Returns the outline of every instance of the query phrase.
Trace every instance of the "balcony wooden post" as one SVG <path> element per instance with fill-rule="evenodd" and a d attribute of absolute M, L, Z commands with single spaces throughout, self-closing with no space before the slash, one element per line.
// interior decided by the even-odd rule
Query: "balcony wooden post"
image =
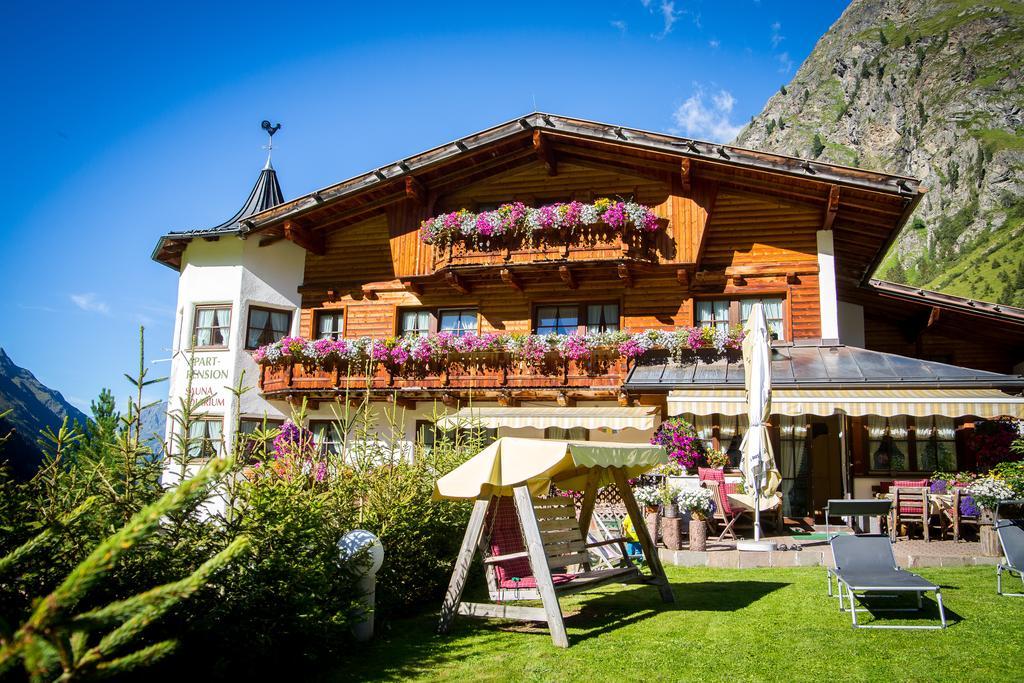
<path fill-rule="evenodd" d="M 286 387 L 292 387 L 293 383 L 294 367 L 294 363 L 287 366 L 287 370 L 286 377 Z"/>

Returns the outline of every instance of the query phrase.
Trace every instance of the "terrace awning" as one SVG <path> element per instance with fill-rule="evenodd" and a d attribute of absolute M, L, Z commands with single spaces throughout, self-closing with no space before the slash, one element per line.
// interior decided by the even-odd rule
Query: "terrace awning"
<path fill-rule="evenodd" d="M 1024 397 L 1011 395 L 997 389 L 836 389 L 829 390 L 781 388 L 773 390 L 772 413 L 787 415 L 809 414 L 822 416 L 843 413 L 853 416 L 875 415 L 889 417 L 899 415 L 922 417 L 938 415 L 956 418 L 966 416 L 988 418 L 1002 416 L 1024 418 Z M 744 415 L 748 409 L 743 389 L 699 389 L 670 391 L 667 401 L 668 416 L 690 413 L 700 415 L 716 414 L 730 415 Z"/>
<path fill-rule="evenodd" d="M 518 428 L 527 427 L 542 429 L 553 427 L 568 429 L 576 427 L 591 429 L 605 428 L 614 429 L 633 428 L 643 430 L 652 430 L 658 425 L 658 406 L 624 407 L 611 405 L 588 407 L 557 407 L 551 406 L 529 407 L 467 407 L 437 420 L 438 427 L 449 429 L 471 424 L 493 429 L 500 427 Z"/>

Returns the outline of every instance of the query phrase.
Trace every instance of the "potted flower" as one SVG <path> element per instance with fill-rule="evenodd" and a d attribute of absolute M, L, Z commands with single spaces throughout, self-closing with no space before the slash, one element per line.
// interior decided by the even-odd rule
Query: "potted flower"
<path fill-rule="evenodd" d="M 661 497 L 657 486 L 650 485 L 643 485 L 635 488 L 634 492 L 634 496 L 638 504 L 644 509 L 646 513 L 657 513 L 658 507 L 661 502 Z"/>
<path fill-rule="evenodd" d="M 683 419 L 674 417 L 664 421 L 652 437 L 650 443 L 665 447 L 671 460 L 675 462 L 688 471 L 694 470 L 703 454 L 703 444 L 698 438 L 693 425 Z"/>
<path fill-rule="evenodd" d="M 690 520 L 688 529 L 690 542 L 689 549 L 695 551 L 705 551 L 707 546 L 707 520 L 714 509 L 712 493 L 709 489 L 701 487 L 686 489 L 680 492 L 677 498 L 678 505 L 690 513 Z"/>
<path fill-rule="evenodd" d="M 715 448 L 711 448 L 706 451 L 704 459 L 708 467 L 723 470 L 729 463 L 730 459 L 727 453 L 720 449 Z"/>
<path fill-rule="evenodd" d="M 638 504 L 644 508 L 645 512 L 645 522 L 650 536 L 653 542 L 657 543 L 658 515 L 658 506 L 662 500 L 657 486 L 649 485 L 636 487 L 634 494 Z"/>
<path fill-rule="evenodd" d="M 667 483 L 663 483 L 658 488 L 658 492 L 662 508 L 662 513 L 665 518 L 675 518 L 679 516 L 679 509 L 677 505 L 677 498 L 680 492 L 680 488 Z"/>

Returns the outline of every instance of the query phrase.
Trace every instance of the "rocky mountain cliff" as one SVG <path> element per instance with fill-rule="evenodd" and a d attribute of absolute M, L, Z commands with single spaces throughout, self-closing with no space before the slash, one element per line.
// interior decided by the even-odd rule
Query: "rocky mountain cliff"
<path fill-rule="evenodd" d="M 36 444 L 40 431 L 47 427 L 57 430 L 66 416 L 70 422 L 76 421 L 83 426 L 87 423 L 86 415 L 66 401 L 60 393 L 44 385 L 29 371 L 16 365 L 0 347 L 0 413 L 11 410 L 10 414 L 0 420 L 0 434 L 6 434 L 13 429 L 14 433 L 0 454 L 1 458 L 9 458 L 15 471 L 24 474 L 31 471 L 39 461 L 41 454 Z"/>
<path fill-rule="evenodd" d="M 1019 0 L 855 0 L 819 42 L 793 78 L 739 134 L 736 145 L 921 178 L 929 191 L 874 276 L 973 298 L 1024 306 L 1024 3 Z"/>

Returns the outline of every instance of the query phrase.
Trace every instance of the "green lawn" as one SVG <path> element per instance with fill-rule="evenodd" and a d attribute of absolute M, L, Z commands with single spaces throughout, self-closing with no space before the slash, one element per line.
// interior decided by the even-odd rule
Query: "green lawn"
<path fill-rule="evenodd" d="M 923 569 L 919 573 L 941 584 L 951 626 L 945 631 L 852 630 L 848 614 L 839 614 L 836 602 L 826 596 L 823 568 L 725 570 L 668 568 L 678 603 L 663 606 L 652 587 L 614 587 L 565 600 L 570 649 L 553 648 L 546 630 L 515 623 L 459 619 L 448 636 L 435 636 L 436 615 L 430 614 L 391 623 L 382 637 L 358 652 L 358 662 L 344 662 L 334 673 L 334 679 L 521 680 L 780 680 L 784 681 L 937 680 L 1006 681 L 1024 679 L 1024 599 L 995 596 L 994 567 Z M 938 612 L 929 601 L 928 617 Z"/>

